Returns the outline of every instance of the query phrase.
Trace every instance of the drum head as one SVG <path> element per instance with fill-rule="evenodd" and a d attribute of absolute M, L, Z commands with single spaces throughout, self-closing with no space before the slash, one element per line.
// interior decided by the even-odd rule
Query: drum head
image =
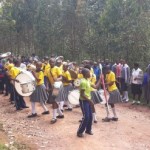
<path fill-rule="evenodd" d="M 21 84 L 23 83 L 27 83 L 32 81 L 33 83 L 33 89 L 35 87 L 34 82 L 35 84 L 35 80 L 33 76 L 30 72 L 26 73 L 22 73 L 17 76 L 16 79 L 17 81 L 18 79 L 19 83 L 17 82 L 15 82 L 15 88 L 19 95 L 26 97 L 24 96 L 30 96 L 33 92 L 34 91 L 27 93 L 23 93 L 22 90 Z"/>
<path fill-rule="evenodd" d="M 104 90 L 100 89 L 102 90 L 97 91 L 100 93 L 100 96 L 102 100 L 103 101 L 99 103 L 104 104 L 106 104 L 106 98 L 108 102 L 110 96 L 109 95 L 108 91 L 106 91 L 106 96 L 105 98 Z"/>
<path fill-rule="evenodd" d="M 80 94 L 79 90 L 74 90 L 70 92 L 68 96 L 68 98 L 69 102 L 73 105 L 79 105 L 79 102 Z"/>
<path fill-rule="evenodd" d="M 81 81 L 80 79 L 76 79 L 74 82 L 74 84 L 77 88 L 78 86 L 79 88 Z"/>

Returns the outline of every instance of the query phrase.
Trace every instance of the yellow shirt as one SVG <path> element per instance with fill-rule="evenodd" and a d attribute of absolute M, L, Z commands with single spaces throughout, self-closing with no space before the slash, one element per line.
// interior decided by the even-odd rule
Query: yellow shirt
<path fill-rule="evenodd" d="M 71 81 L 72 79 L 70 74 L 69 71 L 64 72 L 63 70 L 62 76 L 66 78 L 67 80 Z M 63 82 L 64 87 L 65 86 L 70 84 L 71 83 Z"/>
<path fill-rule="evenodd" d="M 94 85 L 95 85 L 96 81 L 96 75 L 94 74 L 93 73 L 89 79 L 91 84 Z M 97 90 L 91 87 L 91 91 L 95 91 Z"/>
<path fill-rule="evenodd" d="M 84 91 L 85 96 L 89 99 L 91 99 L 91 86 L 90 81 L 84 78 L 81 80 L 80 88 L 80 92 L 81 90 L 85 90 Z M 86 99 L 82 98 L 81 94 L 80 96 L 80 100 L 84 100 Z"/>
<path fill-rule="evenodd" d="M 58 77 L 62 75 L 61 69 L 58 67 L 56 66 L 52 68 L 47 71 L 47 76 L 49 80 L 49 81 L 53 86 L 54 82 L 54 78 L 56 80 Z"/>
<path fill-rule="evenodd" d="M 61 71 L 62 73 L 63 71 L 63 64 L 59 67 Z"/>
<path fill-rule="evenodd" d="M 83 74 L 79 73 L 78 75 L 78 79 L 82 79 L 83 78 Z"/>
<path fill-rule="evenodd" d="M 48 71 L 49 71 L 50 67 L 50 64 L 49 63 L 45 64 L 43 63 L 42 69 L 44 73 L 44 76 L 46 76 Z"/>
<path fill-rule="evenodd" d="M 20 72 L 19 68 L 15 67 L 13 67 L 9 70 L 9 74 L 12 79 L 15 79 L 17 76 L 21 71 Z"/>
<path fill-rule="evenodd" d="M 113 85 L 109 86 L 108 87 L 108 91 L 110 92 L 116 90 L 117 88 L 115 81 L 116 81 L 115 75 L 112 71 L 108 74 L 106 74 L 106 83 L 109 83 L 114 81 Z"/>
<path fill-rule="evenodd" d="M 10 64 L 6 64 L 5 67 L 9 72 L 11 68 L 15 66 L 14 65 L 13 63 L 8 63 Z"/>
<path fill-rule="evenodd" d="M 44 75 L 43 71 L 38 71 L 40 72 L 36 72 L 36 76 L 38 80 L 39 80 L 41 81 L 37 81 L 37 85 L 41 85 L 44 84 Z"/>

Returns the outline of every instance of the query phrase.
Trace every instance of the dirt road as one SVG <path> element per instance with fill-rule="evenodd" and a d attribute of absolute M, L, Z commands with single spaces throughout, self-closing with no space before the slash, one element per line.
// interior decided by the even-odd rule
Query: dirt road
<path fill-rule="evenodd" d="M 94 134 L 93 136 L 87 135 L 82 139 L 77 137 L 76 134 L 79 124 L 78 120 L 82 117 L 81 113 L 80 108 L 76 108 L 71 112 L 64 112 L 65 118 L 52 125 L 51 126 L 50 121 L 52 114 L 45 116 L 40 115 L 43 111 L 41 107 L 37 103 L 37 106 L 39 117 L 30 119 L 27 118 L 27 115 L 30 114 L 30 108 L 25 110 L 19 111 L 15 111 L 15 107 L 9 103 L 8 97 L 4 97 L 0 96 L 0 123 L 2 123 L 5 130 L 7 134 L 11 137 L 8 142 L 10 143 L 17 140 L 17 141 L 22 142 L 30 147 L 31 150 L 150 150 L 150 109 L 146 107 L 140 106 L 131 106 L 131 104 L 121 104 L 117 105 L 117 110 L 119 118 L 118 122 L 103 123 L 101 120 L 105 115 L 105 110 L 103 105 L 97 105 L 96 108 L 99 122 L 97 124 L 93 124 L 93 130 Z M 28 99 L 25 100 L 30 107 L 30 103 Z M 52 106 L 48 105 L 50 112 L 52 112 L 50 107 Z"/>

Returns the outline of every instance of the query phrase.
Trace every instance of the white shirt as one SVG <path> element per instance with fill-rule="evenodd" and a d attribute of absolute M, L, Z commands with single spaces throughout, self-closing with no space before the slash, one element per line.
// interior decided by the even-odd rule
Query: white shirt
<path fill-rule="evenodd" d="M 137 70 L 133 69 L 132 72 L 131 79 L 131 83 L 136 84 L 142 84 L 143 75 L 143 71 L 139 68 Z M 136 79 L 136 80 L 135 81 L 135 79 Z"/>

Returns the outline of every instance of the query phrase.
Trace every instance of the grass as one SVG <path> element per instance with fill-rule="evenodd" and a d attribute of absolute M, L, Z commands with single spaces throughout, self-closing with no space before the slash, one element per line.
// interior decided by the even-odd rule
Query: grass
<path fill-rule="evenodd" d="M 0 144 L 0 150 L 9 150 L 9 148 L 7 148 L 4 144 Z"/>

